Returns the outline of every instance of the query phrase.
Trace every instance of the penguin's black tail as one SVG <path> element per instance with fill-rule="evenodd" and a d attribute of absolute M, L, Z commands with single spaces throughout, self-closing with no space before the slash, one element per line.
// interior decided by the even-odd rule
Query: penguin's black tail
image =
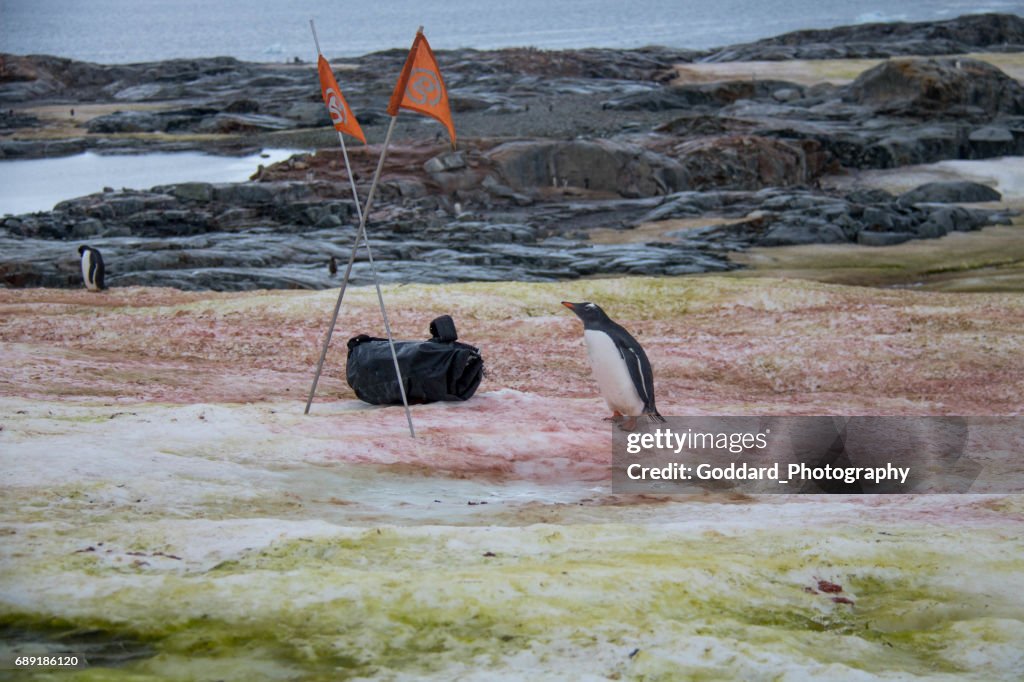
<path fill-rule="evenodd" d="M 646 414 L 652 422 L 664 423 L 666 420 L 656 409 L 651 412 Z"/>

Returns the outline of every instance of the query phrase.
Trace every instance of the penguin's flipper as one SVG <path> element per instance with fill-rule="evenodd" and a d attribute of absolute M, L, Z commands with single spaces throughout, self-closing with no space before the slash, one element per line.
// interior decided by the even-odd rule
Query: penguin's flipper
<path fill-rule="evenodd" d="M 642 350 L 638 351 L 631 346 L 624 346 L 620 345 L 618 349 L 627 367 L 631 378 L 639 396 L 647 409 L 653 404 L 653 377 L 650 365 Z"/>
<path fill-rule="evenodd" d="M 93 250 L 93 266 L 95 274 L 94 279 L 99 290 L 103 290 L 106 289 L 105 280 L 105 265 L 102 256 L 98 250 Z"/>
<path fill-rule="evenodd" d="M 617 343 L 618 350 L 626 364 L 631 378 L 639 396 L 644 405 L 644 414 L 648 415 L 652 421 L 665 422 L 664 418 L 659 414 L 655 405 L 653 373 L 649 360 L 639 343 L 632 339 L 632 343 Z"/>

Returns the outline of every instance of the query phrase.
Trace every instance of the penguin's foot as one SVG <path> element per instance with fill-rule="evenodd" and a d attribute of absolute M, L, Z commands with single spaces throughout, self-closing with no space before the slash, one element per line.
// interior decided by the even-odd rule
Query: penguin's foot
<path fill-rule="evenodd" d="M 625 419 L 619 423 L 619 427 L 624 431 L 634 431 L 637 426 L 637 422 L 638 418 L 636 416 L 632 416 Z"/>
<path fill-rule="evenodd" d="M 617 411 L 613 411 L 613 416 L 604 418 L 603 421 L 615 422 L 615 421 L 623 416 L 620 412 L 616 410 Z"/>

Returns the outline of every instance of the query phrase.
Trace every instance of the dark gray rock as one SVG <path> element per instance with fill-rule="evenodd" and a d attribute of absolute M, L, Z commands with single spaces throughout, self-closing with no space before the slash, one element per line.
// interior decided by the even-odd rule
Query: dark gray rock
<path fill-rule="evenodd" d="M 423 167 L 425 172 L 433 174 L 453 171 L 465 168 L 466 164 L 465 154 L 462 152 L 452 152 L 439 155 L 428 160 Z"/>
<path fill-rule="evenodd" d="M 1015 138 L 1014 134 L 1007 127 L 996 125 L 988 125 L 972 131 L 968 138 L 970 142 L 987 143 L 1013 143 Z"/>
<path fill-rule="evenodd" d="M 604 102 L 602 109 L 660 111 L 698 107 L 722 107 L 741 100 L 778 100 L 777 94 L 781 92 L 786 101 L 797 99 L 803 95 L 804 86 L 786 81 L 768 80 L 743 80 L 741 81 L 726 81 L 673 87 L 654 90 L 648 90 Z"/>
<path fill-rule="evenodd" d="M 368 230 L 386 281 L 546 280 L 625 273 L 667 275 L 728 269 L 727 253 L 757 244 L 861 242 L 883 244 L 974 229 L 1007 219 L 1003 213 L 901 200 L 880 192 L 856 192 L 842 198 L 807 189 L 826 171 L 1024 153 L 1024 120 L 1018 83 L 972 61 L 924 60 L 883 66 L 849 88 L 751 80 L 672 87 L 672 66 L 703 55 L 661 48 L 635 50 L 459 50 L 440 54 L 460 128 L 460 152 L 449 153 L 435 122 L 404 116 Z M 260 182 L 229 184 L 183 183 L 141 192 L 111 191 L 62 203 L 49 212 L 0 220 L 0 281 L 10 286 L 78 286 L 76 241 L 87 239 L 105 249 L 112 284 L 162 284 L 187 288 L 336 287 L 323 265 L 330 256 L 345 260 L 354 237 L 354 208 L 346 184 L 332 181 L 338 168 L 311 156 L 259 172 Z M 241 141 L 312 139 L 310 146 L 336 146 L 310 65 L 260 65 L 217 59 L 103 67 L 46 57 L 6 58 L 0 94 L 20 106 L 41 100 L 101 103 L 162 102 L 173 108 L 121 112 L 93 120 L 89 137 L 70 140 L 0 138 L 0 155 L 22 159 L 90 149 L 109 151 L 195 148 L 200 130 Z M 869 56 L 972 49 L 1020 41 L 1021 18 L 989 16 L 918 25 L 903 24 L 803 33 L 714 53 L 713 60 L 759 54 L 759 58 Z M 350 60 L 345 91 L 365 130 L 388 122 L 375 103 L 389 92 L 406 55 L 396 50 Z M 586 242 L 590 228 L 630 229 L 638 223 L 681 218 L 731 218 L 728 223 L 669 232 L 671 243 L 596 245 Z M 356 175 L 365 192 L 373 160 L 355 153 Z M 370 281 L 362 254 L 354 269 L 357 284 Z M 12 124 L 40 127 L 44 123 L 7 114 Z M 287 133 L 296 126 L 323 126 L 317 133 Z M 434 133 L 439 137 L 431 149 L 421 143 Z"/>
<path fill-rule="evenodd" d="M 685 186 L 683 170 L 677 162 L 637 146 L 603 140 L 562 142 L 546 141 L 512 142 L 501 145 L 487 153 L 486 158 L 498 171 L 506 184 L 514 190 L 521 191 L 545 187 L 572 187 L 581 189 L 616 193 L 626 197 L 652 196 L 672 192 Z"/>
<path fill-rule="evenodd" d="M 857 189 L 850 192 L 845 196 L 846 200 L 855 204 L 888 203 L 896 200 L 896 196 L 882 189 L 871 188 L 867 189 Z"/>
<path fill-rule="evenodd" d="M 186 183 L 180 183 L 170 187 L 168 191 L 171 195 L 183 201 L 201 203 L 206 203 L 212 200 L 214 195 L 213 187 L 210 183 L 198 182 L 188 182 Z"/>
<path fill-rule="evenodd" d="M 517 204 L 521 206 L 526 206 L 534 203 L 533 198 L 526 194 L 517 192 L 510 187 L 502 183 L 492 175 L 487 175 L 482 181 L 481 186 L 494 196 L 512 200 Z"/>
<path fill-rule="evenodd" d="M 305 127 L 318 127 L 331 125 L 329 114 L 321 102 L 293 102 L 279 115 L 296 126 Z M 226 111 L 234 113 L 256 113 L 258 109 L 241 112 L 233 112 L 229 105 Z M 254 102 L 252 104 L 258 107 L 258 103 Z"/>
<path fill-rule="evenodd" d="M 299 126 L 297 121 L 286 118 L 261 114 L 241 114 L 219 113 L 211 117 L 204 118 L 196 127 L 197 132 L 224 134 L 256 132 L 261 131 L 278 131 L 291 129 Z"/>
<path fill-rule="evenodd" d="M 760 246 L 778 246 L 821 243 L 846 243 L 848 239 L 846 233 L 837 225 L 821 220 L 807 219 L 797 223 L 791 223 L 785 222 L 774 225 L 759 239 L 754 243 Z"/>
<path fill-rule="evenodd" d="M 438 211 L 430 196 L 404 199 L 400 212 L 393 207 L 370 222 L 370 241 L 386 282 L 499 281 L 512 279 L 545 281 L 584 276 L 619 274 L 673 275 L 731 269 L 726 253 L 754 245 L 856 242 L 879 245 L 967 230 L 1006 219 L 999 213 L 953 206 L 902 206 L 883 194 L 879 203 L 857 203 L 807 190 L 767 189 L 755 192 L 682 192 L 654 198 L 537 203 L 476 219 L 455 219 Z M 86 238 L 104 251 L 112 286 L 138 284 L 233 290 L 263 287 L 336 287 L 323 265 L 330 256 L 346 260 L 356 232 L 350 202 L 334 197 L 318 197 L 303 183 L 275 182 L 203 187 L 202 183 L 163 186 L 150 192 L 106 192 L 65 202 L 52 212 L 0 219 L 0 259 L 0 281 L 7 286 L 81 286 L 75 273 L 77 241 Z M 619 224 L 624 228 L 652 219 L 670 219 L 681 214 L 748 218 L 740 222 L 681 231 L 675 243 L 592 244 L 566 236 L 588 227 Z M 357 285 L 370 282 L 362 254 L 354 271 Z"/>
<path fill-rule="evenodd" d="M 869 206 L 864 209 L 861 215 L 861 219 L 867 229 L 872 230 L 891 230 L 893 226 L 893 217 L 891 212 L 883 208 L 876 206 Z"/>
<path fill-rule="evenodd" d="M 1009 46 L 1024 46 L 1024 19 L 1014 14 L 976 14 L 963 16 L 945 21 L 909 23 L 868 23 L 822 30 L 802 30 L 748 44 L 719 48 L 706 57 L 706 61 L 735 61 L 801 59 L 867 58 L 883 58 L 901 55 L 961 54 L 971 52 L 1004 50 Z"/>
<path fill-rule="evenodd" d="M 790 102 L 799 99 L 803 96 L 801 89 L 790 87 L 782 87 L 772 92 L 772 98 L 780 102 Z"/>
<path fill-rule="evenodd" d="M 914 239 L 916 235 L 910 232 L 877 232 L 864 230 L 858 234 L 857 243 L 868 246 L 886 246 L 898 244 Z"/>
<path fill-rule="evenodd" d="M 818 143 L 809 140 L 791 141 L 752 135 L 703 136 L 677 145 L 671 151 L 681 169 L 675 173 L 677 188 L 736 190 L 755 190 L 764 187 L 783 187 L 807 184 L 822 173 L 825 167 L 825 158 Z"/>
<path fill-rule="evenodd" d="M 71 238 L 78 239 L 82 239 L 95 236 L 102 234 L 104 230 L 104 226 L 102 222 L 94 218 L 86 218 L 75 222 L 71 231 Z"/>
<path fill-rule="evenodd" d="M 1002 197 L 1000 193 L 988 186 L 980 183 L 964 181 L 952 181 L 950 182 L 935 182 L 922 185 L 901 195 L 898 201 L 904 205 L 910 205 L 918 203 L 966 203 L 1000 201 Z"/>
<path fill-rule="evenodd" d="M 87 125 L 89 132 L 95 134 L 150 132 L 191 132 L 199 130 L 204 121 L 218 116 L 218 110 L 210 107 L 190 107 L 165 111 L 118 111 L 91 119 Z"/>
<path fill-rule="evenodd" d="M 983 116 L 992 117 L 998 114 L 1024 114 L 1024 87 L 990 63 L 964 57 L 924 59 L 919 58 L 891 59 L 863 73 L 847 88 L 844 98 L 857 103 L 904 114 L 923 115 L 960 115 L 964 112 L 979 111 Z"/>

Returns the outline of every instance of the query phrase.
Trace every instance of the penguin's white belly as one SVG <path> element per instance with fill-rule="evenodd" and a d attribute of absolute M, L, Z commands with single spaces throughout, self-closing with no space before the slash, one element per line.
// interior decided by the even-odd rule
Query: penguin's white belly
<path fill-rule="evenodd" d="M 632 380 L 624 360 L 610 337 L 601 331 L 585 330 L 584 337 L 593 373 L 603 397 L 611 410 L 616 411 L 625 416 L 638 416 L 643 414 L 644 404 Z"/>
<path fill-rule="evenodd" d="M 92 253 L 89 251 L 85 251 L 82 255 L 81 261 L 82 277 L 87 289 L 92 290 L 98 290 L 98 287 L 93 279 L 89 277 L 89 273 L 92 267 Z"/>

